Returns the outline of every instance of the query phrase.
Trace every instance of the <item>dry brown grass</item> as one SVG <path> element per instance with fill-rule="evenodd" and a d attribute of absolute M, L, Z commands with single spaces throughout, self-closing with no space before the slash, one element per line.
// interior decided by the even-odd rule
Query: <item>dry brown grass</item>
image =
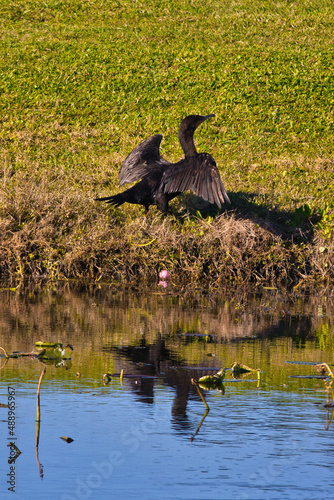
<path fill-rule="evenodd" d="M 19 171 L 12 175 L 3 174 L 1 195 L 0 246 L 1 271 L 2 277 L 13 281 L 25 278 L 32 280 L 82 279 L 95 280 L 117 280 L 125 284 L 148 284 L 156 281 L 159 269 L 164 268 L 169 270 L 171 283 L 177 286 L 212 289 L 241 285 L 282 286 L 298 285 L 303 287 L 333 281 L 333 244 L 328 241 L 323 241 L 319 235 L 303 237 L 303 232 L 296 244 L 293 240 L 293 232 L 280 230 L 274 217 L 265 219 L 232 211 L 224 213 L 214 218 L 202 218 L 191 215 L 169 215 L 163 220 L 154 208 L 145 219 L 140 208 L 127 205 L 119 209 L 110 209 L 93 201 L 95 194 L 95 185 L 103 183 L 100 174 L 92 175 L 90 189 L 80 190 L 80 173 L 54 169 L 52 179 L 44 173 L 42 169 L 35 167 L 29 172 Z"/>

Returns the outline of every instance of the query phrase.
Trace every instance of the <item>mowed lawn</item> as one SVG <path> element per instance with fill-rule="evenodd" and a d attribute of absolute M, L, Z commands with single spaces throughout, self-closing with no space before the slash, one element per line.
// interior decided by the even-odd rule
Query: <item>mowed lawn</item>
<path fill-rule="evenodd" d="M 1 182 L 0 187 L 1 235 L 1 270 L 5 277 L 27 276 L 100 278 L 108 275 L 120 278 L 142 275 L 151 279 L 159 268 L 183 269 L 197 282 L 226 280 L 229 270 L 221 271 L 232 253 L 232 282 L 281 281 L 283 268 L 295 267 L 289 281 L 299 283 L 309 277 L 332 277 L 334 179 L 333 143 L 334 97 L 333 68 L 333 32 L 334 12 L 332 0 L 285 1 L 245 0 L 144 1 L 7 1 L 0 7 L 0 93 Z M 181 118 L 191 113 L 217 115 L 197 130 L 195 140 L 198 151 L 208 151 L 215 159 L 233 205 L 221 217 L 184 211 L 190 197 L 184 196 L 172 203 L 171 215 L 162 222 L 154 206 L 144 223 L 142 207 L 128 205 L 115 209 L 95 202 L 93 198 L 118 192 L 118 172 L 123 159 L 139 142 L 156 133 L 164 134 L 161 151 L 165 158 L 175 162 L 183 156 L 176 134 Z M 248 246 L 245 269 L 236 269 L 243 263 L 247 237 L 253 240 Z M 275 269 L 264 273 L 270 253 Z M 207 242 L 206 254 L 201 253 L 200 239 Z M 230 231 L 239 234 L 236 240 L 231 240 Z"/>

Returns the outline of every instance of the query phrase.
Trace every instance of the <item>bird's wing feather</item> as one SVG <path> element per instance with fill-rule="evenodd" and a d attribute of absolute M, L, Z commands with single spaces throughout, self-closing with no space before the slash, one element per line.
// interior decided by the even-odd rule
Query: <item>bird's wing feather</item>
<path fill-rule="evenodd" d="M 164 173 L 162 179 L 161 190 L 165 193 L 178 193 L 190 190 L 195 194 L 212 203 L 216 203 L 219 208 L 226 202 L 231 203 L 222 183 L 218 169 L 214 160 L 210 155 L 204 153 L 196 156 L 187 158 L 169 167 Z"/>
<path fill-rule="evenodd" d="M 159 149 L 162 138 L 162 134 L 156 134 L 141 143 L 127 156 L 122 165 L 119 173 L 120 187 L 126 183 L 137 181 L 141 179 L 152 170 L 156 166 L 168 165 L 169 163 L 161 157 Z"/>

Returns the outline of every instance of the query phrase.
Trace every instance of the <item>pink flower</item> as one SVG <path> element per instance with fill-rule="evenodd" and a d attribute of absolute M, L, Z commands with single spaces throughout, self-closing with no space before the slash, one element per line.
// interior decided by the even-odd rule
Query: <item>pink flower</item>
<path fill-rule="evenodd" d="M 161 270 L 159 273 L 159 278 L 164 279 L 164 280 L 167 279 L 168 275 L 168 271 L 166 270 Z"/>

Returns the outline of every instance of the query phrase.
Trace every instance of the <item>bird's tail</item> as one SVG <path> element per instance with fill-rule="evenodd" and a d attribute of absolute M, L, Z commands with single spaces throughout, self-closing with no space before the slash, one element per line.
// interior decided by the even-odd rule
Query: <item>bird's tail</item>
<path fill-rule="evenodd" d="M 127 201 L 126 196 L 124 196 L 124 193 L 121 193 L 111 196 L 99 198 L 96 198 L 95 201 L 104 201 L 109 204 L 113 205 L 117 207 L 121 205 Z"/>

